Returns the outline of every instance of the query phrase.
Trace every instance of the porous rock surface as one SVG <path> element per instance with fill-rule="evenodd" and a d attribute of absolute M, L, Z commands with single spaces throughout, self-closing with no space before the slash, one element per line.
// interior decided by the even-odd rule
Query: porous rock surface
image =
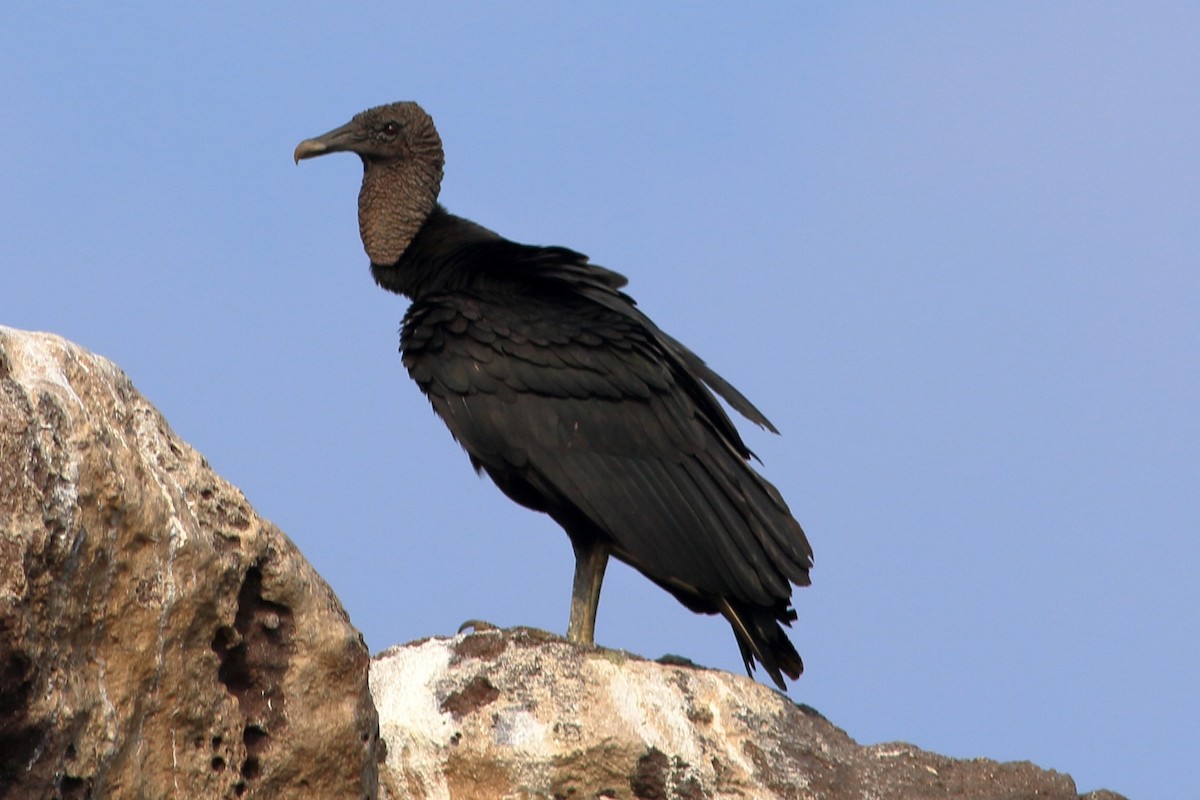
<path fill-rule="evenodd" d="M 386 797 L 428 800 L 495 800 L 499 798 L 553 798 L 557 800 L 687 800 L 744 799 L 912 800 L 933 798 L 1079 800 L 1071 777 L 1024 762 L 1002 763 L 984 759 L 955 760 L 900 743 L 861 746 L 815 711 L 747 678 L 704 669 L 651 662 L 621 652 L 575 645 L 540 631 L 520 629 L 482 631 L 420 641 L 387 650 L 372 661 L 371 683 L 388 752 L 380 783 Z M 1111 792 L 1093 792 L 1088 800 L 1120 800 Z"/>
<path fill-rule="evenodd" d="M 367 650 L 334 595 L 288 539 L 184 443 L 116 366 L 57 337 L 0 327 L 0 798 L 375 798 L 377 717 L 367 689 Z"/>
<path fill-rule="evenodd" d="M 979 798 L 1077 800 L 1070 777 L 1026 763 L 950 759 L 901 743 L 860 746 L 816 712 L 740 675 L 647 661 L 622 652 L 580 646 L 532 629 L 483 630 L 391 648 L 373 661 L 332 592 L 279 530 L 256 514 L 241 493 L 216 475 L 112 364 L 52 335 L 21 332 L 0 326 L 0 798 L 342 798 L 628 800 Z M 1088 800 L 1121 800 L 1110 792 L 1093 792 Z"/>

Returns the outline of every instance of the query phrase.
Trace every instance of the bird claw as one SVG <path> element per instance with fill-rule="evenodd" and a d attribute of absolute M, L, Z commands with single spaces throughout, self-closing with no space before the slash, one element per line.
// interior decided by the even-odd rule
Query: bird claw
<path fill-rule="evenodd" d="M 473 633 L 478 633 L 486 631 L 490 631 L 499 630 L 499 626 L 483 620 L 475 619 L 470 619 L 461 623 L 456 632 L 460 634 L 470 629 Z"/>

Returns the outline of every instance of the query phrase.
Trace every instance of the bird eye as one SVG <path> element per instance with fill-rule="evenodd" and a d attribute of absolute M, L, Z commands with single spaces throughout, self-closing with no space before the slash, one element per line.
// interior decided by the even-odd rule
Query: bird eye
<path fill-rule="evenodd" d="M 394 121 L 389 121 L 383 125 L 381 132 L 388 137 L 394 137 L 398 135 L 400 131 L 400 125 Z"/>

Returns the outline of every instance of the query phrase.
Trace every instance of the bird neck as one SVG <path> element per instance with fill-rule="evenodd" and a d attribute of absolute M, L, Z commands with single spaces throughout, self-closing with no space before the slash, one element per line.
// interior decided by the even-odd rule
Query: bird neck
<path fill-rule="evenodd" d="M 427 218 L 436 206 L 442 175 L 443 157 L 440 143 L 434 134 L 433 142 L 415 142 L 407 158 L 382 162 L 364 161 L 364 177 L 359 196 L 359 222 L 361 238 L 367 254 L 374 264 L 393 265 L 400 259 Z"/>
<path fill-rule="evenodd" d="M 371 270 L 373 278 L 380 287 L 416 300 L 431 292 L 459 289 L 472 285 L 479 280 L 479 265 L 469 255 L 482 243 L 505 241 L 495 233 L 447 212 L 436 203 L 419 229 L 409 242 L 401 257 L 393 262 L 381 262 L 372 257 Z"/>

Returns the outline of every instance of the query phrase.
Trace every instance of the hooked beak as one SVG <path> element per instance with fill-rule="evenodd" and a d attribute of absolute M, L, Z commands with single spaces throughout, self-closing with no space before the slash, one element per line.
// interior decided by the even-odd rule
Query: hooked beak
<path fill-rule="evenodd" d="M 301 141 L 296 147 L 294 153 L 294 160 L 297 164 L 300 160 L 340 151 L 353 151 L 360 140 L 357 127 L 351 122 L 318 137 Z"/>

